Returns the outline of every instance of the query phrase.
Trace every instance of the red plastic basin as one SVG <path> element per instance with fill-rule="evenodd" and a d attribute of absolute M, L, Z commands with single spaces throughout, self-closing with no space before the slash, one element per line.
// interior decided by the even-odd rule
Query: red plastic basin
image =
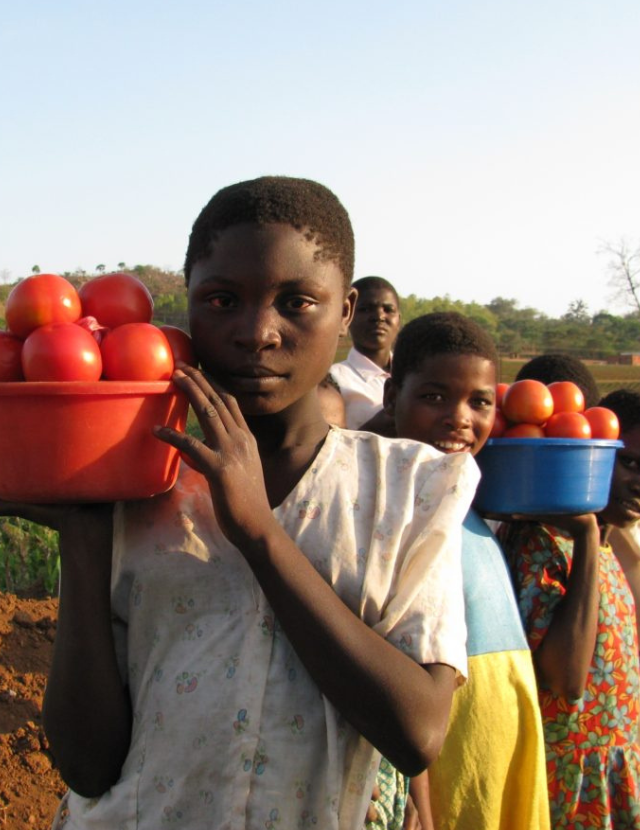
<path fill-rule="evenodd" d="M 171 381 L 143 382 L 100 381 L 96 382 L 0 382 L 0 500 L 38 503 L 104 501 L 146 498 L 169 490 L 176 482 L 180 459 L 178 451 L 155 437 L 151 427 L 160 423 L 182 431 L 186 423 L 188 402 Z"/>

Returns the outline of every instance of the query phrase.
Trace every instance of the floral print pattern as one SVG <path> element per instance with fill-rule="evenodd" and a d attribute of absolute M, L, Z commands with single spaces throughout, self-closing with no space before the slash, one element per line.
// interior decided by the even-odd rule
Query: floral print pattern
<path fill-rule="evenodd" d="M 552 827 L 576 830 L 623 830 L 640 827 L 640 757 L 638 741 L 638 719 L 640 715 L 638 648 L 634 602 L 625 576 L 610 546 L 605 544 L 600 549 L 599 572 L 600 599 L 596 643 L 585 693 L 580 700 L 569 700 L 541 687 L 539 693 L 545 737 Z M 565 593 L 572 562 L 572 540 L 555 527 L 527 524 L 510 525 L 503 534 L 503 543 L 509 559 L 524 622 L 532 649 L 538 647 L 543 640 L 557 606 Z"/>
<path fill-rule="evenodd" d="M 158 830 L 166 825 L 184 830 L 352 829 L 362 827 L 381 756 L 357 733 L 322 694 L 297 655 L 247 562 L 219 529 L 208 486 L 201 475 L 184 465 L 175 488 L 161 497 L 117 506 L 114 531 L 114 563 L 111 593 L 116 654 L 131 695 L 133 714 L 132 743 L 118 783 L 100 799 L 89 800 L 70 793 L 68 830 Z M 379 635 L 420 663 L 444 662 L 466 673 L 465 635 L 460 546 L 462 524 L 478 480 L 478 468 L 468 454 L 453 459 L 414 441 L 384 439 L 369 433 L 331 430 L 313 464 L 273 515 L 343 602 Z"/>

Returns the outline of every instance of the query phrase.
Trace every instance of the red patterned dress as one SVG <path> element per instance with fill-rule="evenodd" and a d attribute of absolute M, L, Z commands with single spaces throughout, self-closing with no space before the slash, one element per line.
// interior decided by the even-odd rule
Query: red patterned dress
<path fill-rule="evenodd" d="M 600 550 L 599 569 L 600 598 L 596 645 L 586 689 L 582 699 L 570 700 L 539 687 L 545 738 L 552 827 L 576 830 L 621 830 L 640 828 L 640 750 L 638 742 L 638 720 L 640 714 L 638 648 L 634 603 L 626 578 L 610 546 L 605 544 Z M 555 608 L 564 595 L 572 560 L 573 540 L 557 528 L 531 523 L 503 525 L 501 537 L 513 576 L 520 609 L 532 651 L 538 647 L 548 630 Z"/>

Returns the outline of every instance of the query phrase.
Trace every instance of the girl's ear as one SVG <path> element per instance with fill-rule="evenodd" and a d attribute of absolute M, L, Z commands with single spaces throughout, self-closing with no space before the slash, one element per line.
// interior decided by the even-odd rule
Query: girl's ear
<path fill-rule="evenodd" d="M 357 289 L 351 287 L 343 302 L 342 313 L 342 318 L 340 332 L 340 336 L 346 336 L 354 314 L 356 301 L 358 294 Z"/>
<path fill-rule="evenodd" d="M 397 387 L 391 378 L 387 378 L 385 382 L 383 397 L 383 409 L 385 413 L 391 417 L 395 417 L 395 408 L 397 392 Z"/>

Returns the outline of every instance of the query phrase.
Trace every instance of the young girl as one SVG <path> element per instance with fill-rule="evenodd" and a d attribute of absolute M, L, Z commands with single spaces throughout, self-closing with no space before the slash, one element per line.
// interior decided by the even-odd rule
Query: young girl
<path fill-rule="evenodd" d="M 61 536 L 62 582 L 57 641 L 45 702 L 45 725 L 55 758 L 71 789 L 57 824 L 69 828 L 207 828 L 356 828 L 363 824 L 381 749 L 402 771 L 415 774 L 431 762 L 441 746 L 456 676 L 466 671 L 459 552 L 461 525 L 478 478 L 470 457 L 446 458 L 416 443 L 333 429 L 322 419 L 317 391 L 353 314 L 353 238 L 347 213 L 332 193 L 311 180 L 267 177 L 227 187 L 215 195 L 194 223 L 185 263 L 191 335 L 203 371 L 181 366 L 173 376 L 199 418 L 205 441 L 158 426 L 156 435 L 190 456 L 173 491 L 138 503 L 78 508 L 55 513 Z M 48 507 L 24 511 L 52 521 Z"/>
<path fill-rule="evenodd" d="M 426 773 L 411 780 L 411 793 L 423 830 L 549 830 L 549 812 L 542 728 L 534 669 L 503 553 L 486 523 L 471 509 L 464 522 L 462 542 L 463 584 L 467 633 L 468 682 L 455 693 L 442 753 Z M 472 320 L 456 312 L 437 312 L 418 317 L 404 326 L 397 340 L 391 376 L 385 386 L 385 411 L 394 419 L 398 436 L 424 441 L 452 458 L 460 454 L 476 455 L 486 443 L 495 419 L 498 354 L 490 335 Z M 379 807 L 389 774 L 383 762 L 378 781 L 381 797 L 370 806 L 378 812 L 378 820 L 366 828 L 400 828 L 406 825 L 395 816 L 385 822 L 385 813 Z"/>
<path fill-rule="evenodd" d="M 607 508 L 597 515 L 548 517 L 545 522 L 528 521 L 505 523 L 499 531 L 510 565 L 537 672 L 545 738 L 552 824 L 553 828 L 605 828 L 609 830 L 640 828 L 640 756 L 638 740 L 638 719 L 640 715 L 640 685 L 638 673 L 638 644 L 633 597 L 621 566 L 609 542 L 612 528 L 628 528 L 640 520 L 640 420 L 623 421 L 621 437 L 625 446 L 618 451 Z M 615 411 L 615 400 L 607 403 Z"/>

